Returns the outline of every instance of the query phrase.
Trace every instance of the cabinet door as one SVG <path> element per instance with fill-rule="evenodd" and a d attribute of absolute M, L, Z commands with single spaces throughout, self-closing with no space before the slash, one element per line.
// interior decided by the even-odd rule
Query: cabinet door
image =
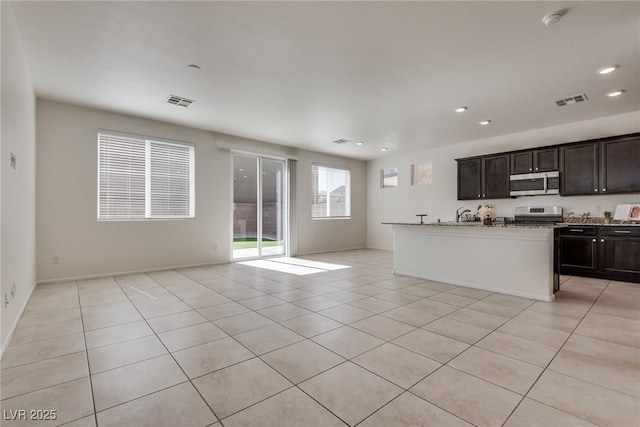
<path fill-rule="evenodd" d="M 629 276 L 629 280 L 637 280 L 640 276 L 640 238 L 636 237 L 625 237 L 604 236 L 600 239 L 599 270 L 606 273 L 624 274 L 625 276 Z"/>
<path fill-rule="evenodd" d="M 509 198 L 509 154 L 484 157 L 482 158 L 483 170 L 483 190 L 482 197 L 488 199 L 505 198 Z"/>
<path fill-rule="evenodd" d="M 559 252 L 560 274 L 574 274 L 575 271 L 592 272 L 596 270 L 596 238 L 592 236 L 560 236 L 559 241 Z"/>
<path fill-rule="evenodd" d="M 574 195 L 599 194 L 598 171 L 598 142 L 590 142 L 588 143 L 571 145 L 560 147 L 560 173 L 561 195 Z"/>
<path fill-rule="evenodd" d="M 533 151 L 526 151 L 524 152 L 516 152 L 510 154 L 511 174 L 525 174 L 533 172 Z"/>
<path fill-rule="evenodd" d="M 601 141 L 600 149 L 601 156 L 600 183 L 601 192 L 612 193 L 621 193 L 640 192 L 640 137 L 623 138 L 618 140 Z"/>
<path fill-rule="evenodd" d="M 476 158 L 472 159 L 458 160 L 458 200 L 464 200 L 479 199 L 481 196 L 481 170 L 482 164 L 480 158 Z"/>
<path fill-rule="evenodd" d="M 537 172 L 558 171 L 558 148 L 551 148 L 549 149 L 539 149 L 533 151 L 533 160 L 534 170 Z"/>

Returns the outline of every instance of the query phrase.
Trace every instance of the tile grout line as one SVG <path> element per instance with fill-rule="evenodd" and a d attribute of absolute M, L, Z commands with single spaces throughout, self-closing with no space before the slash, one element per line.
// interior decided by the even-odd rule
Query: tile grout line
<path fill-rule="evenodd" d="M 546 373 L 552 363 L 563 348 L 587 315 L 605 290 L 606 290 L 611 282 L 608 280 L 606 285 L 600 292 L 590 305 L 589 308 L 580 319 L 551 359 L 546 365 L 543 370 L 534 381 L 526 392 L 505 420 L 503 426 L 512 416 L 538 382 L 544 373 Z M 553 408 L 555 409 L 572 416 L 574 415 L 555 407 Z M 537 402 L 537 400 L 530 397 L 529 398 Z M 569 282 L 570 279 L 564 282 L 565 283 Z M 562 290 L 560 285 L 560 287 L 558 291 Z M 545 404 L 542 402 L 538 402 L 540 403 Z"/>

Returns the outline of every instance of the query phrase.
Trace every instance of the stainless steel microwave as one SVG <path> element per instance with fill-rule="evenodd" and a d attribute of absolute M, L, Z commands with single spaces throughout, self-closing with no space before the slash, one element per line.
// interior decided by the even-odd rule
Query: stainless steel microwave
<path fill-rule="evenodd" d="M 544 195 L 559 194 L 560 183 L 559 172 L 557 171 L 550 172 L 545 172 L 526 174 L 510 175 L 510 196 L 533 195 Z"/>

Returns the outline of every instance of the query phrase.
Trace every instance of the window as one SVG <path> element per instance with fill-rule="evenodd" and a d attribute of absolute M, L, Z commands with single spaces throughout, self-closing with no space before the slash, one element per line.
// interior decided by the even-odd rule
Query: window
<path fill-rule="evenodd" d="M 98 133 L 98 220 L 157 219 L 190 218 L 195 217 L 194 176 L 194 147 L 187 144 L 147 139 L 138 136 L 110 133 Z"/>
<path fill-rule="evenodd" d="M 350 174 L 349 170 L 313 165 L 312 168 L 312 218 L 339 218 L 350 217 Z"/>

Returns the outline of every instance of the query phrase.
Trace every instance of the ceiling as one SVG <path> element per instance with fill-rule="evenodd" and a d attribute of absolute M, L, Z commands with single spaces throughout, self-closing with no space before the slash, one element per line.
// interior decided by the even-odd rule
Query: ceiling
<path fill-rule="evenodd" d="M 45 2 L 12 2 L 11 7 L 17 23 L 37 95 L 46 98 L 155 119 L 295 147 L 363 159 L 369 159 L 633 111 L 640 110 L 640 2 L 133 2 Z M 585 92 L 590 101 L 558 108 L 555 100 Z M 196 100 L 188 109 L 165 103 L 170 93 Z M 561 21 L 549 27 L 541 23 L 544 16 L 564 8 L 568 11 Z M 620 64 L 620 69 L 608 75 L 597 75 L 596 70 L 608 64 Z M 361 146 L 331 143 L 340 138 L 366 143 Z M 604 94 L 615 89 L 626 89 L 624 95 L 610 99 Z M 455 106 L 468 106 L 466 113 L 454 113 Z M 477 124 L 485 118 L 493 121 L 488 127 Z M 188 63 L 200 65 L 200 71 L 187 69 Z"/>

